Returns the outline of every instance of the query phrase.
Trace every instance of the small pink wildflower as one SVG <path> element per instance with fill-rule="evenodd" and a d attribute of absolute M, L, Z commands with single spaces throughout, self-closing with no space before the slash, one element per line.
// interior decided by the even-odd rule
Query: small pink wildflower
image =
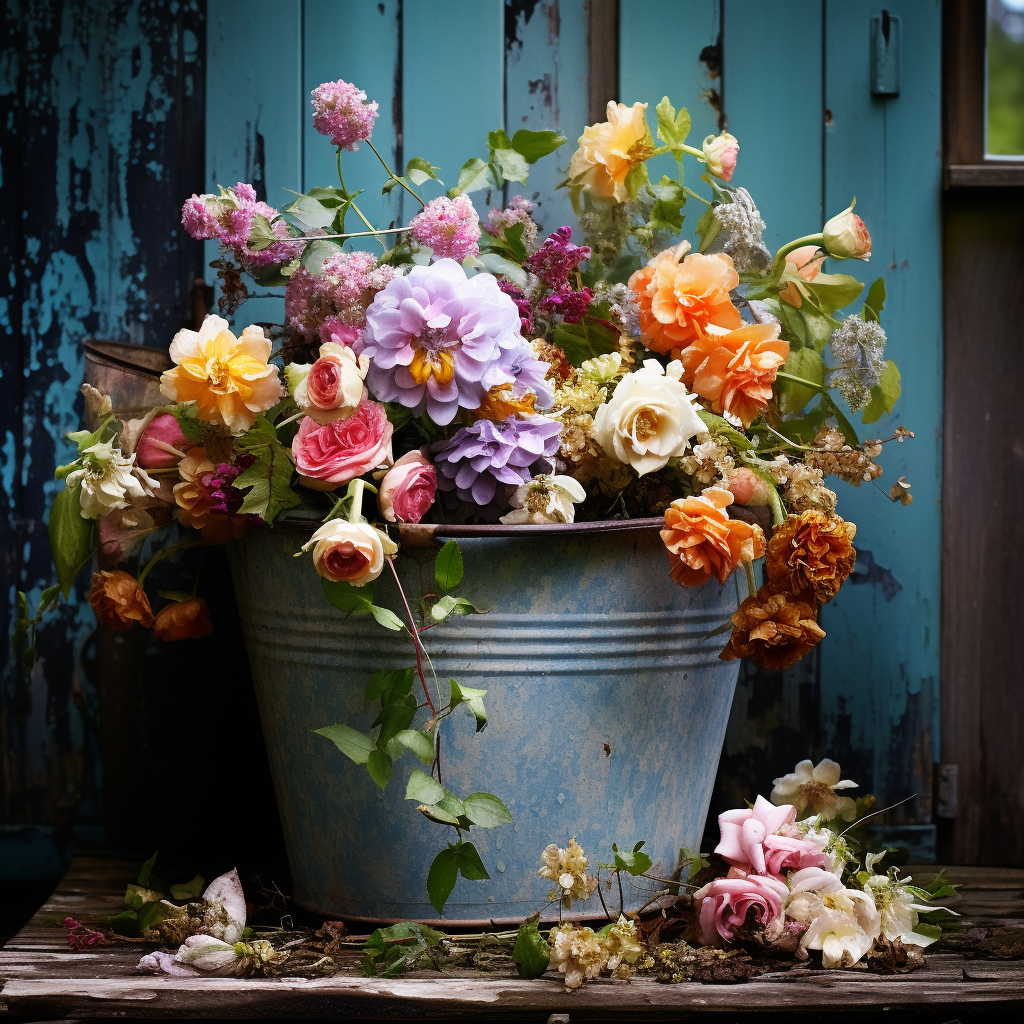
<path fill-rule="evenodd" d="M 376 101 L 367 102 L 367 93 L 353 85 L 342 80 L 320 84 L 312 93 L 312 103 L 314 114 L 314 126 L 317 131 L 331 139 L 332 144 L 350 151 L 358 150 L 358 142 L 370 139 L 378 113 L 378 105 Z"/>
<path fill-rule="evenodd" d="M 69 946 L 72 950 L 81 951 L 106 942 L 106 937 L 102 932 L 92 929 L 69 916 L 63 921 L 63 926 L 69 930 L 68 939 Z"/>
<path fill-rule="evenodd" d="M 422 244 L 431 247 L 435 261 L 447 258 L 460 262 L 469 256 L 476 256 L 479 252 L 480 224 L 472 201 L 464 194 L 453 200 L 443 196 L 432 200 L 410 223 L 411 234 Z"/>
<path fill-rule="evenodd" d="M 506 209 L 494 208 L 489 211 L 487 230 L 492 234 L 497 235 L 503 230 L 530 219 L 531 215 L 535 208 L 533 203 L 520 194 L 511 199 Z"/>

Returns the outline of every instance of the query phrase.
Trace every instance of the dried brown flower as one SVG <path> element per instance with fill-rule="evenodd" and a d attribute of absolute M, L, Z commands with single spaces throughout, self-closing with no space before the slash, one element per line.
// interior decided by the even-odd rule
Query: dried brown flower
<path fill-rule="evenodd" d="M 766 669 L 779 670 L 791 666 L 812 650 L 825 634 L 817 623 L 815 606 L 805 601 L 793 599 L 787 595 L 771 593 L 763 586 L 755 595 L 744 600 L 732 617 L 733 634 L 719 658 L 726 660 L 749 658 Z"/>
<path fill-rule="evenodd" d="M 100 624 L 114 632 L 124 632 L 136 623 L 150 629 L 154 623 L 151 606 L 143 588 L 133 576 L 122 570 L 104 571 L 94 573 L 89 596 L 89 601 Z"/>
<path fill-rule="evenodd" d="M 854 486 L 858 486 L 863 482 L 868 482 L 882 475 L 882 468 L 873 461 L 881 452 L 881 444 L 873 441 L 866 442 L 855 448 L 847 444 L 842 433 L 834 428 L 824 426 L 817 433 L 812 443 L 815 450 L 806 453 L 804 461 L 807 466 L 818 469 L 825 475 L 835 475 Z"/>
<path fill-rule="evenodd" d="M 907 480 L 905 476 L 901 476 L 891 488 L 889 494 L 892 501 L 900 501 L 905 507 L 913 502 L 913 497 L 910 493 L 911 485 Z"/>
<path fill-rule="evenodd" d="M 791 515 L 775 531 L 768 544 L 765 565 L 768 589 L 823 604 L 831 600 L 852 571 L 856 560 L 856 553 L 852 543 L 857 527 L 838 516 L 810 508 L 798 515 Z"/>
<path fill-rule="evenodd" d="M 543 339 L 538 339 L 531 342 L 531 347 L 536 358 L 550 364 L 551 368 L 546 374 L 546 378 L 563 381 L 573 375 L 574 370 L 564 350 Z"/>
<path fill-rule="evenodd" d="M 170 641 L 201 637 L 210 634 L 213 629 L 206 602 L 200 598 L 191 598 L 167 604 L 156 616 L 154 627 L 155 636 L 162 641 Z"/>

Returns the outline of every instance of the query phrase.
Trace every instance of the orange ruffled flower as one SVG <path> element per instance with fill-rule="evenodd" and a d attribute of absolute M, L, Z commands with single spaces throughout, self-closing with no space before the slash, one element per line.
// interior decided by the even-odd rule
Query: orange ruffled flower
<path fill-rule="evenodd" d="M 768 545 L 765 569 L 769 590 L 812 599 L 821 604 L 828 603 L 854 568 L 857 555 L 852 543 L 857 527 L 836 515 L 810 508 L 799 515 L 792 515 L 776 529 Z"/>
<path fill-rule="evenodd" d="M 202 598 L 191 598 L 167 604 L 156 616 L 154 627 L 154 635 L 159 639 L 166 642 L 185 639 L 202 637 L 210 634 L 213 629 L 209 616 L 207 603 Z"/>
<path fill-rule="evenodd" d="M 733 501 L 733 494 L 724 488 L 706 488 L 701 495 L 675 500 L 665 512 L 665 528 L 660 532 L 672 561 L 671 578 L 683 586 L 701 586 L 713 576 L 722 585 L 741 562 L 754 560 L 764 555 L 765 541 L 760 527 L 730 518 L 725 510 Z"/>
<path fill-rule="evenodd" d="M 727 412 L 737 417 L 746 429 L 771 400 L 777 372 L 784 364 L 789 354 L 789 343 L 778 338 L 779 323 L 746 324 L 725 334 L 703 334 L 679 355 L 683 364 L 683 381 L 699 396 L 711 402 L 713 411 L 718 413 Z"/>
<path fill-rule="evenodd" d="M 627 284 L 637 295 L 639 306 L 639 323 L 646 345 L 655 352 L 664 353 L 680 349 L 694 342 L 711 326 L 731 330 L 742 325 L 741 315 L 728 296 L 740 281 L 730 256 L 723 253 L 708 255 L 688 253 L 690 246 L 686 241 L 660 253 L 632 276 Z"/>
<path fill-rule="evenodd" d="M 205 447 L 190 448 L 177 467 L 182 481 L 173 486 L 173 495 L 178 508 L 178 520 L 183 527 L 200 530 L 204 541 L 210 544 L 222 544 L 231 539 L 239 539 L 245 532 L 247 521 L 244 515 L 229 515 L 212 511 L 213 498 L 203 479 L 215 471 L 215 464 L 208 458 Z"/>
<path fill-rule="evenodd" d="M 136 623 L 147 629 L 153 626 L 154 621 L 150 604 L 143 588 L 133 576 L 122 570 L 103 571 L 94 573 L 89 595 L 89 601 L 100 624 L 114 632 L 124 632 Z"/>
<path fill-rule="evenodd" d="M 769 670 L 780 670 L 791 666 L 812 650 L 826 635 L 816 621 L 816 607 L 808 602 L 794 599 L 785 594 L 773 594 L 763 586 L 755 595 L 745 599 L 732 617 L 733 633 L 720 658 L 725 661 L 749 657 L 756 663 Z"/>

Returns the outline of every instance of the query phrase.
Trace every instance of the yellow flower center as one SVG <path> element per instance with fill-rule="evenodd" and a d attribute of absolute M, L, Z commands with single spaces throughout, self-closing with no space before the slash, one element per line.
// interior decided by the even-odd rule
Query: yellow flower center
<path fill-rule="evenodd" d="M 476 412 L 480 418 L 495 420 L 504 420 L 515 414 L 524 415 L 533 414 L 536 397 L 533 393 L 527 393 L 518 398 L 513 397 L 510 385 L 495 385 L 490 389 Z"/>
<path fill-rule="evenodd" d="M 420 346 L 416 350 L 409 368 L 411 375 L 417 384 L 424 384 L 433 375 L 440 385 L 450 383 L 454 378 L 454 356 L 447 349 L 439 349 L 433 350 Z"/>
<path fill-rule="evenodd" d="M 631 432 L 638 442 L 643 442 L 656 434 L 658 430 L 658 418 L 652 410 L 644 408 L 637 413 L 633 420 Z"/>

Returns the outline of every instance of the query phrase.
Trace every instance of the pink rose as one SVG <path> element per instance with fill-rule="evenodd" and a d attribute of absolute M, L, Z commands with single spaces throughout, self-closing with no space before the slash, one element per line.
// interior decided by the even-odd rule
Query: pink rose
<path fill-rule="evenodd" d="M 774 806 L 759 795 L 753 808 L 727 811 L 719 816 L 721 839 L 715 851 L 734 867 L 759 874 L 780 875 L 785 868 L 797 870 L 808 867 L 827 867 L 828 860 L 818 843 L 783 833 L 795 820 L 796 809 L 790 805 Z"/>
<path fill-rule="evenodd" d="M 787 266 L 785 270 L 789 273 L 795 272 L 804 281 L 810 282 L 816 279 L 822 267 L 825 257 L 819 246 L 812 244 L 795 249 L 786 255 Z M 794 280 L 788 280 L 784 288 L 779 291 L 779 298 L 797 308 L 802 306 L 803 298 Z"/>
<path fill-rule="evenodd" d="M 351 523 L 343 519 L 333 519 L 321 526 L 304 546 L 303 551 L 313 545 L 313 560 L 318 574 L 333 582 L 346 582 L 355 586 L 363 586 L 380 576 L 385 558 L 397 552 L 397 546 L 385 535 L 367 523 Z"/>
<path fill-rule="evenodd" d="M 750 469 L 745 467 L 741 467 L 731 471 L 728 475 L 727 488 L 733 495 L 735 505 L 769 505 L 769 487 L 767 483 Z"/>
<path fill-rule="evenodd" d="M 419 451 L 411 451 L 402 456 L 386 474 L 380 484 L 378 499 L 380 511 L 384 518 L 390 522 L 419 523 L 434 501 L 436 493 L 436 471 L 431 462 Z"/>
<path fill-rule="evenodd" d="M 870 259 L 872 242 L 870 235 L 863 220 L 853 212 L 853 203 L 846 210 L 830 219 L 823 228 L 823 246 L 830 256 L 837 258 L 855 258 L 865 260 Z"/>
<path fill-rule="evenodd" d="M 748 875 L 744 877 L 731 877 L 715 879 L 696 892 L 693 897 L 698 913 L 703 943 L 712 944 L 720 939 L 731 940 L 736 930 L 745 923 L 748 913 L 753 910 L 756 921 L 767 928 L 777 925 L 782 914 L 783 901 L 790 895 L 786 884 L 776 879 L 758 875 Z"/>
<path fill-rule="evenodd" d="M 740 147 L 736 138 L 729 133 L 725 132 L 717 136 L 709 136 L 705 139 L 702 147 L 706 162 L 706 169 L 708 173 L 727 182 L 731 180 L 737 163 L 738 152 Z"/>
<path fill-rule="evenodd" d="M 190 444 L 185 437 L 175 416 L 167 412 L 154 417 L 145 428 L 136 445 L 136 464 L 145 469 L 173 468 L 179 463 Z"/>
<path fill-rule="evenodd" d="M 355 327 L 344 322 L 337 317 L 329 317 L 322 324 L 320 328 L 321 342 L 347 346 L 352 349 L 357 356 L 361 354 L 364 346 L 363 339 L 363 328 Z"/>
<path fill-rule="evenodd" d="M 393 425 L 388 421 L 384 405 L 364 398 L 352 416 L 320 425 L 308 416 L 303 418 L 292 444 L 292 454 L 298 471 L 307 486 L 322 490 L 330 490 L 388 462 Z"/>
<path fill-rule="evenodd" d="M 319 358 L 310 366 L 292 365 L 285 373 L 294 382 L 293 395 L 299 408 L 321 424 L 352 415 L 366 394 L 363 382 L 369 366 L 368 356 L 357 357 L 351 348 L 333 343 L 323 343 L 320 348 Z"/>

